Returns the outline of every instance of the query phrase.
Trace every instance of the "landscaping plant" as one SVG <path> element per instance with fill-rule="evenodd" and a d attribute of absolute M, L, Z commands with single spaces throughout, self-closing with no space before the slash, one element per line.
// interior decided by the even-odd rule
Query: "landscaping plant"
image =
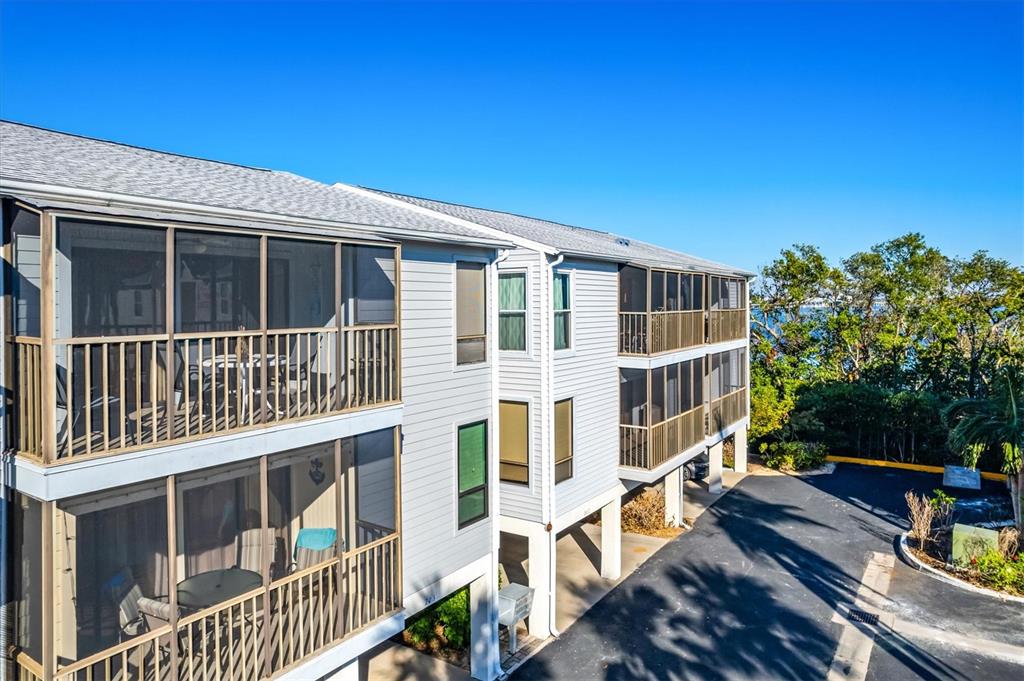
<path fill-rule="evenodd" d="M 622 506 L 621 513 L 621 531 L 642 534 L 650 534 L 665 529 L 665 500 L 663 494 L 654 488 L 648 488 Z"/>
<path fill-rule="evenodd" d="M 443 648 L 461 650 L 467 647 L 470 635 L 469 589 L 465 587 L 448 596 L 436 604 L 409 618 L 404 634 L 405 641 L 417 649 L 437 652 Z"/>
<path fill-rule="evenodd" d="M 967 466 L 975 467 L 980 456 L 988 449 L 995 449 L 1002 455 L 1002 470 L 1008 477 L 1015 523 L 1019 531 L 1024 529 L 1024 519 L 1022 515 L 1022 495 L 1024 491 L 1024 468 L 1021 463 L 1024 450 L 1024 373 L 1019 366 L 1007 364 L 1001 367 L 991 393 L 987 397 L 965 399 L 953 403 L 946 412 L 946 417 L 951 426 L 949 441 L 951 449 L 961 453 Z"/>
<path fill-rule="evenodd" d="M 935 511 L 935 506 L 923 495 L 919 495 L 911 491 L 907 491 L 905 497 L 908 506 L 911 529 L 911 535 L 917 540 L 918 548 L 923 551 L 927 551 L 927 547 L 933 537 L 932 530 Z"/>
<path fill-rule="evenodd" d="M 951 522 L 953 511 L 955 506 L 956 498 L 949 495 L 940 489 L 933 489 L 933 496 L 929 499 L 929 503 L 932 507 L 934 511 L 934 521 L 940 530 L 949 527 Z"/>
<path fill-rule="evenodd" d="M 810 442 L 783 441 L 783 442 L 764 443 L 760 444 L 760 451 L 764 465 L 777 470 L 794 471 L 813 469 L 823 465 L 828 451 L 823 444 Z"/>

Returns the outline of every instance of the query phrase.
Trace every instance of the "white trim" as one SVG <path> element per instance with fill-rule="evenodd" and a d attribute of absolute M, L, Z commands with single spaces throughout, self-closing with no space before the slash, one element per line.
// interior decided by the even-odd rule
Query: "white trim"
<path fill-rule="evenodd" d="M 446 596 L 471 582 L 478 577 L 488 573 L 492 560 L 493 551 L 465 565 L 454 572 L 442 577 L 413 593 L 404 596 L 403 601 L 406 617 L 410 617 L 421 610 L 435 603 Z"/>
<path fill-rule="evenodd" d="M 258 458 L 262 455 L 292 450 L 333 440 L 401 425 L 403 414 L 403 405 L 388 407 L 339 415 L 170 445 L 165 447 L 92 458 L 86 460 L 44 467 L 22 457 L 14 457 L 11 485 L 18 490 L 43 501 L 55 500 L 220 465 Z"/>
<path fill-rule="evenodd" d="M 131 208 L 143 208 L 183 212 L 189 215 L 246 219 L 261 222 L 268 222 L 278 226 L 344 229 L 351 229 L 399 238 L 429 241 L 443 241 L 491 247 L 514 245 L 510 235 L 502 234 L 503 238 L 495 242 L 481 237 L 472 237 L 405 228 L 387 227 L 312 218 L 301 218 L 287 215 L 218 207 L 173 200 L 151 198 L 119 193 L 67 187 L 49 184 L 20 181 L 3 177 L 0 181 L 0 192 L 9 191 L 44 200 L 48 199 L 78 201 L 112 207 L 119 205 Z M 449 222 L 454 222 L 442 214 L 436 214 Z M 475 229 L 483 234 L 487 231 L 477 226 Z"/>
<path fill-rule="evenodd" d="M 525 488 L 530 494 L 535 497 L 537 493 L 537 477 L 534 473 L 533 457 L 535 453 L 535 449 L 532 435 L 538 399 L 534 396 L 530 396 L 520 393 L 506 393 L 496 390 L 497 398 L 496 402 L 498 410 L 495 415 L 495 420 L 497 427 L 496 459 L 499 463 L 497 477 L 499 487 L 508 486 L 509 491 L 522 492 Z M 504 481 L 500 479 L 500 402 L 513 402 L 527 405 L 527 454 L 528 480 L 527 484 Z"/>
<path fill-rule="evenodd" d="M 749 344 L 749 339 L 740 339 L 713 344 L 707 344 L 650 357 L 643 357 L 618 355 L 618 365 L 621 368 L 648 369 L 658 368 L 666 365 L 740 348 L 747 348 Z"/>
<path fill-rule="evenodd" d="M 516 245 L 546 254 L 556 254 L 558 250 L 550 246 L 494 228 L 485 226 L 478 223 L 455 217 L 442 212 L 399 199 L 374 192 L 361 187 L 338 182 L 333 185 L 388 204 L 434 218 L 441 218 L 448 222 L 506 240 Z"/>
<path fill-rule="evenodd" d="M 337 644 L 275 678 L 282 681 L 306 681 L 313 679 L 327 677 L 382 642 L 402 631 L 405 627 L 406 615 L 403 611 L 375 624 L 369 628 L 341 641 Z"/>
<path fill-rule="evenodd" d="M 498 339 L 497 344 L 498 352 L 509 358 L 533 360 L 533 348 L 532 337 L 533 325 L 531 321 L 531 297 L 530 293 L 532 268 L 527 265 L 516 265 L 507 267 L 497 266 L 496 289 L 495 293 L 496 305 L 496 310 L 495 314 L 497 319 L 496 332 Z M 504 350 L 500 348 L 500 315 L 502 311 L 500 304 L 500 276 L 506 274 L 522 274 L 524 278 L 524 285 L 525 307 L 522 311 L 524 316 L 524 350 Z"/>
<path fill-rule="evenodd" d="M 557 517 L 553 524 L 553 532 L 559 532 L 574 524 L 580 520 L 599 510 L 603 507 L 621 497 L 626 491 L 624 486 L 620 483 L 616 483 L 615 486 L 584 502 Z"/>
<path fill-rule="evenodd" d="M 575 356 L 576 352 L 576 339 L 575 335 L 576 325 L 576 267 L 553 267 L 547 285 L 551 288 L 552 303 L 551 308 L 548 312 L 551 318 L 551 336 L 547 341 L 552 347 L 554 360 Z M 556 311 L 553 306 L 553 277 L 557 274 L 567 275 L 569 291 L 569 308 L 560 312 L 568 312 L 570 324 L 568 338 L 569 344 L 568 348 L 558 349 L 554 348 L 554 335 Z"/>
<path fill-rule="evenodd" d="M 491 304 L 492 296 L 496 293 L 491 291 L 492 284 L 489 280 L 492 268 L 492 258 L 485 256 L 473 254 L 453 253 L 451 257 L 451 304 L 452 318 L 451 351 L 453 372 L 457 373 L 476 370 L 487 369 L 498 361 L 491 356 L 496 350 L 496 344 L 492 344 L 491 339 L 493 335 L 492 322 L 493 313 Z M 458 262 L 484 263 L 484 280 L 485 284 L 484 299 L 485 329 L 484 327 L 485 361 L 459 364 L 457 352 L 458 326 Z"/>

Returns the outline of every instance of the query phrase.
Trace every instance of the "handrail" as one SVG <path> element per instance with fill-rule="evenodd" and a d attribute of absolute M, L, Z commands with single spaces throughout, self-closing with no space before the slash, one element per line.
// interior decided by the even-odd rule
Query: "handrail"
<path fill-rule="evenodd" d="M 155 630 L 145 633 L 76 661 L 66 666 L 57 669 L 55 675 L 61 675 L 72 674 L 121 653 L 138 647 L 174 632 L 170 625 L 164 625 Z"/>
<path fill-rule="evenodd" d="M 36 677 L 41 679 L 43 675 L 42 665 L 31 657 L 24 651 L 19 651 L 15 659 L 16 663 L 25 669 Z"/>
<path fill-rule="evenodd" d="M 179 628 L 201 620 L 223 610 L 240 604 L 255 597 L 263 594 L 264 588 L 261 586 L 228 600 L 218 603 L 214 605 L 179 618 L 178 623 Z"/>
<path fill-rule="evenodd" d="M 368 552 L 377 547 L 391 542 L 400 536 L 398 532 L 393 532 L 390 535 L 373 541 L 343 554 L 343 558 L 347 559 L 363 553 Z"/>

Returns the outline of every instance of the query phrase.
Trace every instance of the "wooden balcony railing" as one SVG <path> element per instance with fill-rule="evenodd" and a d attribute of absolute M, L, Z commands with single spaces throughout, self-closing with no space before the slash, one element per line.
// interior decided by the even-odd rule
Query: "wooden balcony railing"
<path fill-rule="evenodd" d="M 55 681 L 172 681 L 172 650 L 176 650 L 177 679 L 232 681 L 269 678 L 311 657 L 332 644 L 398 611 L 402 606 L 399 534 L 394 533 L 320 564 L 292 574 L 220 604 L 179 618 L 175 627 L 167 625 L 55 670 Z M 16 658 L 18 681 L 43 681 L 42 666 L 23 653 Z"/>
<path fill-rule="evenodd" d="M 746 338 L 749 332 L 747 326 L 747 309 L 726 309 L 724 310 L 711 310 L 708 314 L 708 343 L 715 343 L 732 340 L 738 340 Z"/>
<path fill-rule="evenodd" d="M 643 426 L 620 425 L 620 466 L 651 470 L 704 440 L 704 405 L 695 408 L 648 428 Z"/>
<path fill-rule="evenodd" d="M 19 454 L 50 461 L 157 446 L 257 427 L 394 403 L 400 400 L 399 333 L 397 325 L 369 325 L 341 328 L 326 328 L 220 332 L 62 339 L 54 342 L 55 367 L 46 372 L 40 339 L 14 339 L 17 441 Z M 50 457 L 44 450 L 44 399 L 54 399 L 55 454 Z M 44 389 L 48 373 L 55 383 L 53 393 Z"/>
<path fill-rule="evenodd" d="M 704 344 L 704 313 L 700 309 L 690 311 L 661 311 L 648 314 L 641 312 L 619 312 L 619 353 L 626 355 L 651 355 L 684 349 Z"/>
<path fill-rule="evenodd" d="M 733 392 L 714 400 L 710 404 L 708 423 L 708 433 L 714 433 L 720 431 L 745 417 L 747 413 L 747 388 L 741 388 Z"/>
<path fill-rule="evenodd" d="M 648 321 L 648 315 L 643 312 L 619 312 L 619 354 L 630 355 L 647 355 Z"/>
<path fill-rule="evenodd" d="M 691 311 L 651 312 L 650 354 L 659 354 L 665 352 L 674 351 L 696 346 L 704 343 L 704 314 L 701 309 Z"/>

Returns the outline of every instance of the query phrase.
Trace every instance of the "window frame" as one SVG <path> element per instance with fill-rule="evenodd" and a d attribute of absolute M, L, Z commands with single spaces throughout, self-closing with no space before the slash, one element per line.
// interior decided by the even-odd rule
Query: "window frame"
<path fill-rule="evenodd" d="M 454 509 L 457 529 L 461 531 L 489 517 L 490 493 L 488 487 L 489 445 L 489 424 L 487 419 L 480 419 L 469 423 L 455 424 L 455 486 Z M 480 425 L 484 427 L 483 439 L 483 449 L 484 459 L 483 463 L 484 479 L 483 483 L 465 491 L 461 491 L 461 461 L 460 434 L 463 429 L 475 427 Z M 482 515 L 463 521 L 459 514 L 459 503 L 463 497 L 483 491 L 484 502 Z"/>
<path fill-rule="evenodd" d="M 498 473 L 499 483 L 509 484 L 518 487 L 530 487 L 531 481 L 531 456 L 532 452 L 531 431 L 531 419 L 532 415 L 531 400 L 524 398 L 508 398 L 499 400 L 499 424 L 498 445 L 499 449 L 498 464 Z M 507 461 L 503 458 L 501 446 L 501 433 L 502 423 L 500 417 L 502 403 L 521 405 L 526 408 L 525 430 L 526 460 L 525 464 L 511 461 Z M 502 477 L 501 467 L 507 465 L 526 468 L 526 481 L 513 480 Z"/>
<path fill-rule="evenodd" d="M 575 418 L 574 397 L 570 397 L 554 401 L 553 406 L 553 422 L 552 453 L 554 473 L 554 484 L 558 484 L 573 479 L 575 471 L 574 460 L 574 444 Z M 557 460 L 557 409 L 558 405 L 567 402 L 569 403 L 569 455 L 561 461 Z M 559 464 L 565 463 L 569 463 L 569 472 L 567 476 L 559 478 L 558 471 Z"/>
<path fill-rule="evenodd" d="M 529 310 L 530 304 L 530 278 L 528 268 L 513 268 L 505 269 L 499 268 L 498 273 L 498 352 L 525 355 L 529 355 L 531 347 L 531 330 Z M 524 306 L 522 310 L 504 310 L 501 306 L 501 280 L 502 276 L 522 276 L 524 283 Z M 506 349 L 501 347 L 502 332 L 501 334 L 502 316 L 509 314 L 522 315 L 523 321 L 523 349 Z"/>
<path fill-rule="evenodd" d="M 464 257 L 456 257 L 453 261 L 452 279 L 453 323 L 453 353 L 454 365 L 456 369 L 465 368 L 475 368 L 486 366 L 489 362 L 488 337 L 489 325 L 488 312 L 488 275 L 488 260 L 482 258 Z M 458 274 L 460 264 L 480 265 L 483 276 L 483 334 L 477 334 L 460 336 L 458 315 L 459 307 L 459 293 Z M 459 361 L 459 341 L 476 340 L 483 340 L 483 358 L 475 361 Z"/>
<path fill-rule="evenodd" d="M 575 329 L 574 288 L 574 271 L 569 269 L 552 269 L 551 290 L 552 306 L 551 310 L 552 320 L 552 334 L 551 339 L 553 351 L 562 354 L 567 354 L 575 351 L 574 333 Z M 565 276 L 568 293 L 568 307 L 564 309 L 555 309 L 554 282 L 556 276 Z M 561 348 L 556 346 L 556 335 L 555 331 L 558 315 L 568 315 L 568 327 L 566 331 L 566 346 Z"/>

